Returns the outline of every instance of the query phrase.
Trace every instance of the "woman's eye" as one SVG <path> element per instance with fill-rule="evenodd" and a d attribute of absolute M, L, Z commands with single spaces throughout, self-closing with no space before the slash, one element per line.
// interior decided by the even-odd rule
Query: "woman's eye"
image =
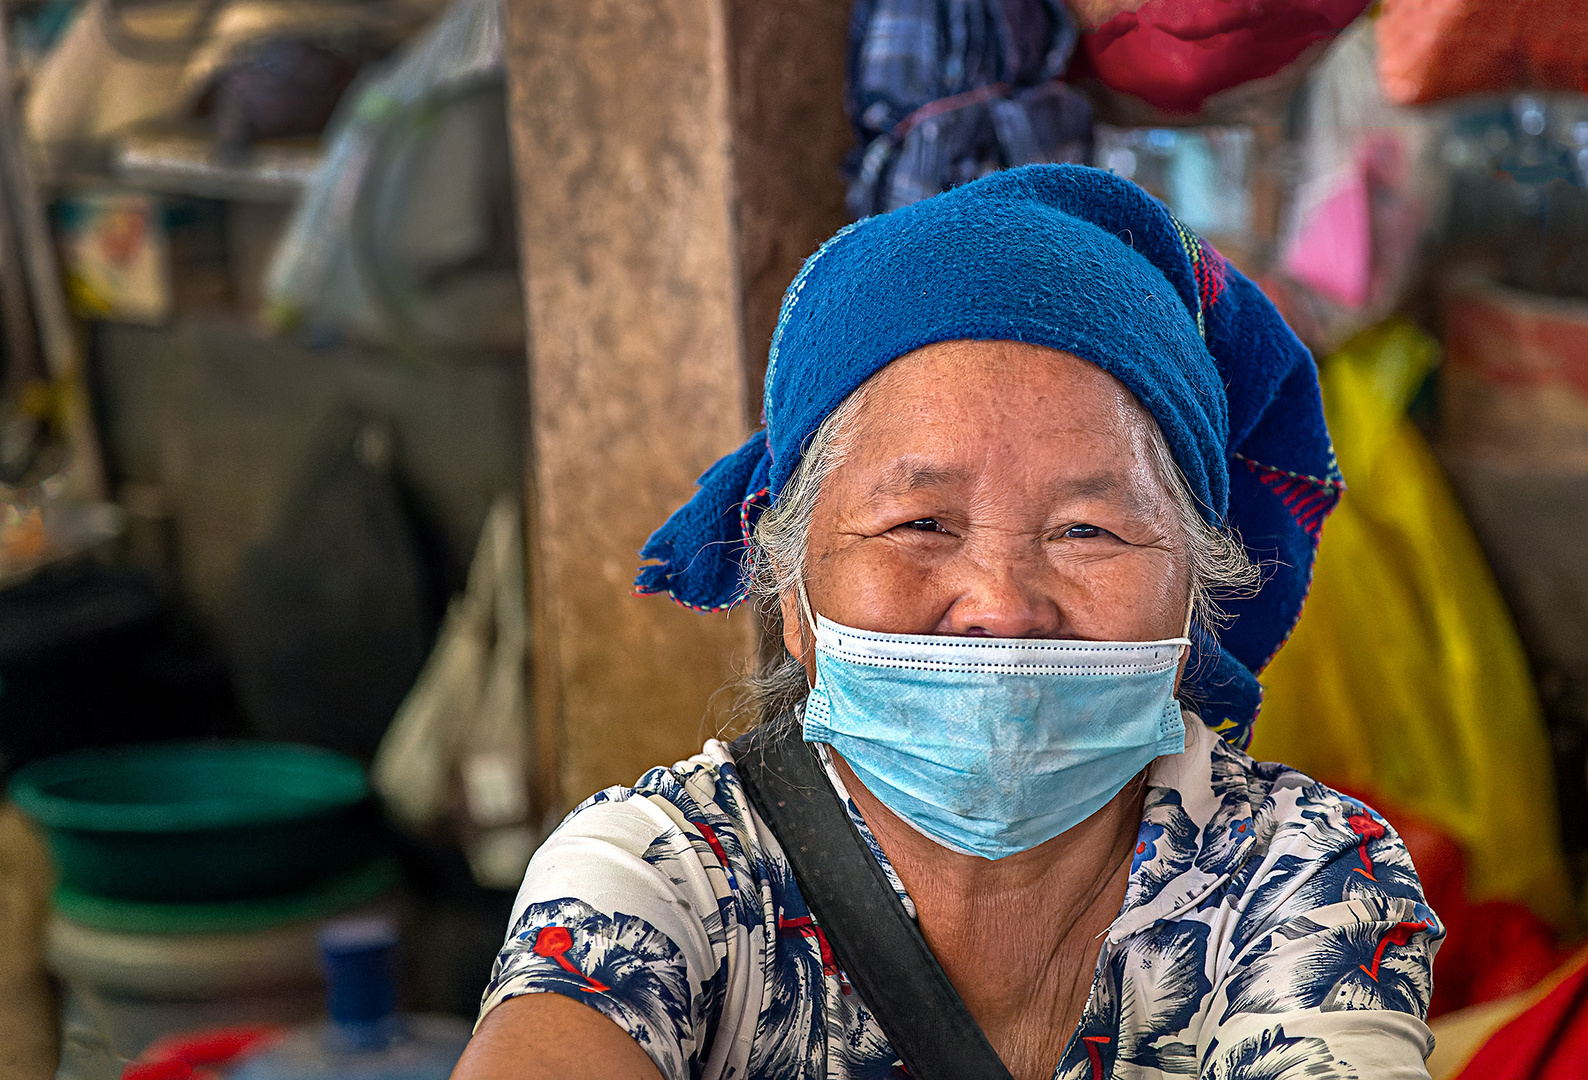
<path fill-rule="evenodd" d="M 1101 536 L 1104 531 L 1098 527 L 1085 524 L 1078 524 L 1070 527 L 1062 534 L 1065 538 L 1080 539 L 1089 539 Z"/>

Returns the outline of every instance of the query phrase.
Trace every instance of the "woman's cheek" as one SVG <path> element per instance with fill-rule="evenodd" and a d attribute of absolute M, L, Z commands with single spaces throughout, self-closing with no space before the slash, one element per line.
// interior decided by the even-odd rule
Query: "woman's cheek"
<path fill-rule="evenodd" d="M 914 553 L 903 550 L 897 545 L 872 542 L 856 544 L 818 559 L 811 576 L 813 602 L 823 615 L 851 627 L 893 633 L 930 633 L 934 628 L 942 606 L 933 583 L 942 577 Z M 819 590 L 823 600 L 815 599 Z"/>
<path fill-rule="evenodd" d="M 1088 568 L 1073 583 L 1067 602 L 1067 614 L 1078 635 L 1093 640 L 1139 641 L 1179 637 L 1184 627 L 1186 591 L 1169 556 L 1144 552 L 1140 556 L 1115 558 Z"/>

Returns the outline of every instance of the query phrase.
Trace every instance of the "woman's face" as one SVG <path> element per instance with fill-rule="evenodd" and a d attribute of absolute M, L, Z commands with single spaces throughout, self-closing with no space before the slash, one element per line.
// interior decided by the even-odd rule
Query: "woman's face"
<path fill-rule="evenodd" d="M 1169 494 L 1150 466 L 1148 435 L 1153 421 L 1124 386 L 1095 366 L 1053 349 L 1020 343 L 960 341 L 927 346 L 894 362 L 871 380 L 852 426 L 848 454 L 825 482 L 814 510 L 806 566 L 807 589 L 814 612 L 851 627 L 890 633 L 1135 641 L 1175 638 L 1185 630 L 1190 583 Z M 782 596 L 786 644 L 792 653 L 814 663 L 803 646 L 797 596 Z"/>

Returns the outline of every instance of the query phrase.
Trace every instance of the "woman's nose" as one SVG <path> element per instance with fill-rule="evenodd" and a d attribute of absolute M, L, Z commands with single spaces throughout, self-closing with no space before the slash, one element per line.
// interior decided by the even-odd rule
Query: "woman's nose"
<path fill-rule="evenodd" d="M 1064 616 L 1056 597 L 1050 589 L 1044 587 L 1043 575 L 1026 560 L 1001 561 L 968 566 L 958 581 L 955 598 L 945 612 L 937 632 L 958 635 L 1021 638 L 1049 638 L 1063 636 Z"/>

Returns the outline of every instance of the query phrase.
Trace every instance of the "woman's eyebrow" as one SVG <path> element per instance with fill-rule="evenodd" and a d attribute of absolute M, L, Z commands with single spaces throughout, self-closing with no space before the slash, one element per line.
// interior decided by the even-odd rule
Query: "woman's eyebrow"
<path fill-rule="evenodd" d="M 922 462 L 895 461 L 883 470 L 870 492 L 872 497 L 899 497 L 927 488 L 960 484 L 969 478 L 969 471 L 961 467 L 934 465 Z M 1117 471 L 1098 471 L 1077 476 L 1061 476 L 1054 479 L 1047 487 L 1049 497 L 1055 500 L 1078 499 L 1122 499 L 1134 510 L 1145 509 L 1141 505 L 1141 491 Z"/>
<path fill-rule="evenodd" d="M 1048 487 L 1050 495 L 1056 498 L 1107 498 L 1123 495 L 1130 496 L 1133 503 L 1137 501 L 1135 485 L 1129 483 L 1117 472 L 1095 472 L 1079 476 L 1059 476 Z"/>
<path fill-rule="evenodd" d="M 1132 483 L 1128 475 L 1117 471 L 1100 471 L 1078 476 L 1064 476 L 1056 478 L 1048 487 L 1048 497 L 1058 504 L 1068 500 L 1094 499 L 1111 501 L 1124 508 L 1126 512 L 1146 517 L 1153 515 L 1154 509 L 1148 494 L 1140 484 Z"/>
<path fill-rule="evenodd" d="M 871 496 L 901 496 L 926 488 L 950 485 L 963 481 L 967 476 L 966 470 L 956 467 L 934 466 L 919 462 L 895 461 L 884 470 L 872 487 Z"/>

